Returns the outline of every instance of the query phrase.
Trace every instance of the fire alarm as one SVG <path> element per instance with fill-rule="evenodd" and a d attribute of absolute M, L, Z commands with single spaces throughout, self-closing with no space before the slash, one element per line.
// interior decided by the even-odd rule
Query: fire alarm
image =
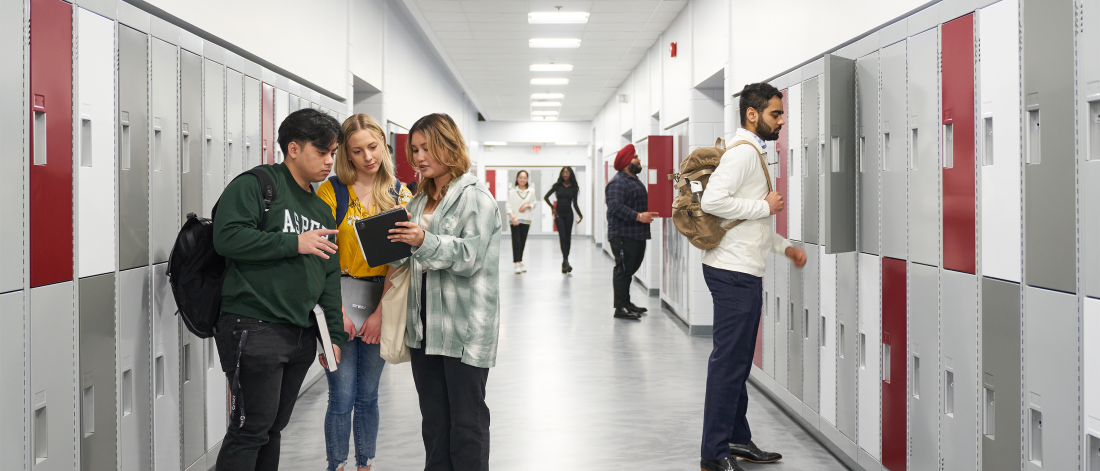
<path fill-rule="evenodd" d="M 671 42 L 670 45 L 670 57 L 674 57 L 673 58 L 677 56 L 677 43 L 675 42 Z"/>

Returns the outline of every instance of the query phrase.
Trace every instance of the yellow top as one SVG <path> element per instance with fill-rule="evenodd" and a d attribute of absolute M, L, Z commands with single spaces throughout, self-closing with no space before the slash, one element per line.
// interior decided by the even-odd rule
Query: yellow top
<path fill-rule="evenodd" d="M 342 274 L 347 274 L 357 277 L 387 276 L 387 266 L 370 267 L 360 249 L 353 226 L 354 222 L 374 215 L 380 212 L 375 204 L 368 208 L 361 205 L 352 185 L 348 185 L 348 191 L 350 200 L 345 220 L 339 221 L 336 239 L 339 248 L 338 252 Z M 328 204 L 332 210 L 334 219 L 336 215 L 336 198 L 332 183 L 327 180 L 320 185 L 317 192 L 318 196 Z M 411 192 L 402 183 L 397 204 L 406 205 L 412 198 Z"/>

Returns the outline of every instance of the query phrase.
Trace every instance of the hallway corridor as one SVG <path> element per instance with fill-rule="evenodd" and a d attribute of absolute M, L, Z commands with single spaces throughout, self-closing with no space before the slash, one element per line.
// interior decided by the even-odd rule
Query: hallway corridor
<path fill-rule="evenodd" d="M 513 275 L 510 242 L 506 236 L 501 240 L 501 316 L 498 364 L 489 373 L 487 401 L 492 414 L 491 468 L 516 471 L 621 469 L 654 470 L 698 470 L 706 362 L 711 346 L 710 338 L 692 338 L 674 315 L 661 309 L 658 297 L 646 297 L 636 283 L 632 293 L 634 303 L 651 310 L 640 322 L 612 318 L 611 277 L 613 262 L 587 238 L 577 238 L 573 245 L 573 275 L 561 275 L 557 238 L 531 238 L 526 247 L 527 274 Z M 420 416 L 409 363 L 385 366 L 380 389 L 381 420 L 374 471 L 422 470 L 424 451 L 420 436 Z M 745 469 L 820 471 L 848 469 L 750 383 L 749 417 L 758 446 L 783 453 L 785 459 L 771 466 L 740 462 Z M 325 464 L 323 420 L 327 403 L 327 383 L 322 378 L 299 399 L 292 421 L 283 434 L 282 469 L 289 471 L 322 470 Z M 344 469 L 354 471 L 354 461 Z"/>

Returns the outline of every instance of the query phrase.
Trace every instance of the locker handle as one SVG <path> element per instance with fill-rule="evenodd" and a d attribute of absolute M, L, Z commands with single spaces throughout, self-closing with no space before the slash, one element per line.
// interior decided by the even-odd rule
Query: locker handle
<path fill-rule="evenodd" d="M 158 355 L 155 360 L 154 366 L 155 396 L 158 398 L 164 396 L 165 392 L 164 387 L 164 355 Z"/>
<path fill-rule="evenodd" d="M 79 147 L 81 167 L 93 167 L 93 150 L 92 141 L 93 137 L 92 130 L 92 120 L 90 116 L 86 117 L 82 116 L 80 128 L 80 147 Z"/>
<path fill-rule="evenodd" d="M 857 165 L 858 171 L 863 174 L 864 171 L 864 156 L 866 141 L 866 137 L 860 137 L 858 142 Z"/>
<path fill-rule="evenodd" d="M 911 138 L 909 144 L 909 167 L 912 171 L 917 169 L 918 147 L 918 128 L 911 128 Z"/>
<path fill-rule="evenodd" d="M 891 361 L 890 363 L 891 348 L 890 344 L 883 343 L 882 345 L 881 372 L 883 380 L 887 384 L 891 383 Z"/>
<path fill-rule="evenodd" d="M 1086 152 L 1086 160 L 1091 161 L 1100 160 L 1100 98 L 1095 98 L 1088 103 L 1087 136 L 1087 142 L 1088 148 Z"/>
<path fill-rule="evenodd" d="M 36 109 L 33 113 L 33 136 L 34 140 L 33 153 L 33 165 L 43 166 L 47 165 L 47 124 L 46 113 L 44 110 L 40 111 Z"/>
<path fill-rule="evenodd" d="M 1041 141 L 1040 118 L 1040 109 L 1027 110 L 1027 131 L 1025 134 L 1025 164 L 1041 164 Z"/>
<path fill-rule="evenodd" d="M 953 123 L 943 124 L 943 149 L 942 153 L 943 157 L 943 168 L 948 169 L 953 168 Z"/>
<path fill-rule="evenodd" d="M 983 117 L 982 147 L 983 157 L 982 162 L 984 166 L 990 166 L 994 165 L 994 137 L 993 116 Z"/>
<path fill-rule="evenodd" d="M 133 374 L 132 369 L 126 369 L 122 375 L 121 396 L 122 417 L 128 417 L 133 411 L 133 399 L 134 393 Z"/>
<path fill-rule="evenodd" d="M 1040 410 L 1030 409 L 1029 419 L 1030 423 L 1028 429 L 1028 460 L 1032 463 L 1042 467 L 1043 456 L 1042 443 L 1042 414 Z"/>
<path fill-rule="evenodd" d="M 913 368 L 912 394 L 913 398 L 918 399 L 920 398 L 920 357 L 914 354 L 912 358 Z"/>
<path fill-rule="evenodd" d="M 154 133 L 152 151 L 152 163 L 153 171 L 161 171 L 162 169 L 161 157 L 162 137 L 162 131 L 158 128 L 154 128 Z"/>
<path fill-rule="evenodd" d="M 954 372 L 949 370 L 945 370 L 944 397 L 944 414 L 949 417 L 954 417 L 954 395 L 955 387 Z"/>
<path fill-rule="evenodd" d="M 131 166 L 131 133 L 129 119 L 129 113 L 123 110 L 120 114 L 121 133 L 120 142 L 120 164 L 122 170 L 129 170 Z"/>
<path fill-rule="evenodd" d="M 842 165 L 842 160 L 840 155 L 841 149 L 841 137 L 831 137 L 831 171 L 835 173 L 843 172 Z"/>
<path fill-rule="evenodd" d="M 794 171 L 793 167 L 795 156 L 794 149 L 793 147 L 788 150 L 788 177 L 794 177 Z"/>
<path fill-rule="evenodd" d="M 881 170 L 885 172 L 889 170 L 888 164 L 890 155 L 890 133 L 886 131 L 883 135 L 883 154 L 881 158 Z"/>
<path fill-rule="evenodd" d="M 996 417 L 995 410 L 995 393 L 993 389 L 989 387 L 984 387 L 983 414 L 983 434 L 991 440 L 995 440 L 995 421 Z"/>
<path fill-rule="evenodd" d="M 48 439 L 49 435 L 48 424 L 48 410 L 46 404 L 41 404 L 34 412 L 34 422 L 33 449 L 36 465 L 41 463 L 48 458 Z"/>
<path fill-rule="evenodd" d="M 95 412 L 94 407 L 95 403 L 94 398 L 94 384 L 83 389 L 82 396 L 82 409 L 83 437 L 86 439 L 93 435 L 95 431 Z"/>

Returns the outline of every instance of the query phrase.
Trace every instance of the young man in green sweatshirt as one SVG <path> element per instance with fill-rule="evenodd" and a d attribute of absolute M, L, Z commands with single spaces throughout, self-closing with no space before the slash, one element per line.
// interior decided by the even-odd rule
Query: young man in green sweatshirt
<path fill-rule="evenodd" d="M 337 232 L 331 208 L 313 192 L 309 183 L 323 181 L 329 174 L 340 139 L 340 125 L 334 118 L 314 109 L 303 109 L 289 115 L 280 126 L 277 140 L 286 158 L 283 163 L 259 167 L 271 175 L 278 193 L 268 212 L 265 223 L 260 227 L 265 211 L 259 180 L 251 175 L 236 179 L 223 190 L 214 220 L 214 247 L 230 265 L 222 287 L 222 312 L 215 335 L 218 352 L 232 392 L 230 421 L 217 462 L 217 471 L 278 470 L 281 430 L 287 425 L 302 384 L 316 352 L 317 327 L 311 312 L 317 304 L 323 309 L 338 363 L 342 344 L 349 339 L 342 322 L 339 261 L 332 238 Z"/>

